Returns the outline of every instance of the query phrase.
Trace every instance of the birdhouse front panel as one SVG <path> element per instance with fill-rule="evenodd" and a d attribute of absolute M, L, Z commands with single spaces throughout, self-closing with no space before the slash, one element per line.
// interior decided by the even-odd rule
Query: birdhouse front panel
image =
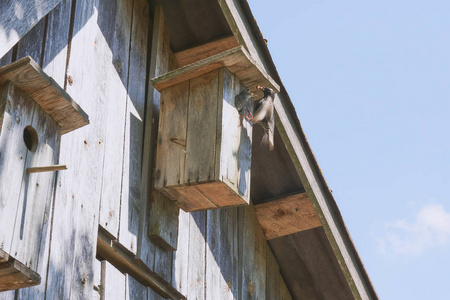
<path fill-rule="evenodd" d="M 48 114 L 31 98 L 24 91 L 9 82 L 0 87 L 0 185 L 0 242 L 0 248 L 32 270 L 36 270 L 41 254 L 44 249 L 45 241 L 48 237 L 51 200 L 55 177 L 55 172 L 36 173 L 28 174 L 27 171 L 30 167 L 56 165 L 58 157 L 61 128 L 53 118 Z"/>
<path fill-rule="evenodd" d="M 155 179 L 155 187 L 160 190 L 171 199 L 177 201 L 180 207 L 186 211 L 191 211 L 246 204 L 249 202 L 252 125 L 238 113 L 234 104 L 234 97 L 244 88 L 238 78 L 225 68 L 220 68 L 164 88 L 161 93 L 161 105 Z"/>

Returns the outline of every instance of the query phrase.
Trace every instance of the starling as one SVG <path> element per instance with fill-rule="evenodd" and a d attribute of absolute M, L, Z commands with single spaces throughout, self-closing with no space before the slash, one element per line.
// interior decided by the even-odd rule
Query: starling
<path fill-rule="evenodd" d="M 251 117 L 253 117 L 249 109 L 249 108 L 253 103 L 254 94 L 250 92 L 248 88 L 242 90 L 239 94 L 235 96 L 235 106 L 239 113 L 242 114 L 249 120 L 249 119 L 246 114 L 247 112 L 249 113 Z"/>
<path fill-rule="evenodd" d="M 269 150 L 273 150 L 274 146 L 274 97 L 275 95 L 272 89 L 264 87 L 258 86 L 258 89 L 262 90 L 264 94 L 263 98 L 261 98 L 255 106 L 254 111 L 254 116 L 250 120 L 252 123 L 259 124 L 263 127 L 265 133 L 261 142 L 262 145 L 269 145 Z"/>

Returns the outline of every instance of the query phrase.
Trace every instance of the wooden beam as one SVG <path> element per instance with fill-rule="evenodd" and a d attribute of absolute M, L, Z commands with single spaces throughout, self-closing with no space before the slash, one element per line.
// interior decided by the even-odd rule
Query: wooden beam
<path fill-rule="evenodd" d="M 114 241 L 108 238 L 99 228 L 99 232 L 97 240 L 97 254 L 104 259 L 105 259 L 123 273 L 127 273 L 142 284 L 151 288 L 161 296 L 167 299 L 185 299 L 187 298 L 177 291 L 172 285 L 157 274 L 149 269 L 145 264 L 138 262 L 133 254 L 128 251 L 124 251 L 123 248 Z"/>
<path fill-rule="evenodd" d="M 41 280 L 40 275 L 29 268 L 20 262 L 15 259 L 7 253 L 0 248 L 0 292 L 34 286 L 40 284 Z"/>
<path fill-rule="evenodd" d="M 69 132 L 89 124 L 89 120 L 88 116 L 70 96 L 53 79 L 46 74 L 32 58 L 28 56 L 21 59 L 15 62 L 0 68 L 0 87 L 9 81 L 22 90 L 30 97 L 61 126 L 61 134 Z"/>
<path fill-rule="evenodd" d="M 256 215 L 261 226 L 268 240 L 287 235 L 321 226 L 321 223 L 306 193 L 301 193 L 276 200 L 256 205 L 255 206 Z"/>
<path fill-rule="evenodd" d="M 232 37 L 227 37 L 205 44 L 182 51 L 174 53 L 175 58 L 179 66 L 182 67 L 217 54 L 222 52 L 233 48 L 239 46 L 234 36 L 230 36 Z"/>
<path fill-rule="evenodd" d="M 151 80 L 154 87 L 159 91 L 163 90 L 165 88 L 176 84 L 202 75 L 225 66 L 229 71 L 237 76 L 241 83 L 247 87 L 254 87 L 258 85 L 264 86 L 272 88 L 275 92 L 279 92 L 279 86 L 250 55 L 242 46 L 239 46 L 234 48 L 196 62 L 184 67 L 172 71 Z"/>

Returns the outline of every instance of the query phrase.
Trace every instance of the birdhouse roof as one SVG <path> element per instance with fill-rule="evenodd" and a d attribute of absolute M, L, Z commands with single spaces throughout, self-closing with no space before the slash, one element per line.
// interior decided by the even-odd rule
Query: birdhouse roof
<path fill-rule="evenodd" d="M 30 97 L 61 126 L 61 134 L 69 132 L 89 124 L 89 120 L 88 116 L 70 96 L 51 77 L 47 76 L 43 70 L 39 66 L 32 58 L 28 56 L 21 59 L 0 69 L 0 86 L 8 82 L 12 82 L 16 86 L 24 91 Z"/>

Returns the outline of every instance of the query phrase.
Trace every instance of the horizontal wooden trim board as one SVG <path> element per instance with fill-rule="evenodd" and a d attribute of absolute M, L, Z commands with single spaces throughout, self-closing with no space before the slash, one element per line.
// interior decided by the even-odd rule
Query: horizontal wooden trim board
<path fill-rule="evenodd" d="M 128 274 L 142 284 L 151 288 L 157 293 L 164 298 L 177 300 L 186 298 L 160 276 L 141 263 L 140 265 L 134 258 L 133 254 L 123 250 L 117 243 L 109 238 L 103 233 L 104 229 L 100 226 L 97 241 L 97 254 L 110 263 L 123 273 Z"/>
<path fill-rule="evenodd" d="M 22 90 L 30 97 L 40 105 L 42 109 L 50 115 L 61 127 L 61 134 L 69 132 L 89 124 L 89 119 L 87 114 L 79 106 L 51 77 L 47 76 L 43 70 L 39 66 L 32 58 L 28 56 L 21 59 L 15 62 L 0 68 L 0 87 L 8 82 L 12 82 L 16 86 Z"/>
<path fill-rule="evenodd" d="M 234 36 L 230 36 L 213 41 L 209 43 L 188 49 L 180 52 L 174 53 L 175 58 L 179 66 L 182 67 L 209 57 L 238 46 L 239 45 L 236 40 Z"/>
<path fill-rule="evenodd" d="M 243 85 L 250 88 L 259 85 L 272 88 L 275 92 L 279 92 L 280 87 L 263 69 L 250 55 L 244 48 L 242 45 L 220 53 L 177 69 L 160 76 L 152 79 L 151 81 L 154 87 L 160 92 L 165 88 L 202 75 L 225 66 L 231 73 L 235 74 Z"/>
<path fill-rule="evenodd" d="M 321 223 L 313 206 L 306 193 L 301 193 L 261 204 L 255 205 L 255 209 L 258 220 L 268 240 L 287 235 L 321 226 Z"/>
<path fill-rule="evenodd" d="M 0 292 L 34 286 L 40 284 L 41 280 L 40 275 L 12 257 L 7 253 L 0 248 Z"/>

